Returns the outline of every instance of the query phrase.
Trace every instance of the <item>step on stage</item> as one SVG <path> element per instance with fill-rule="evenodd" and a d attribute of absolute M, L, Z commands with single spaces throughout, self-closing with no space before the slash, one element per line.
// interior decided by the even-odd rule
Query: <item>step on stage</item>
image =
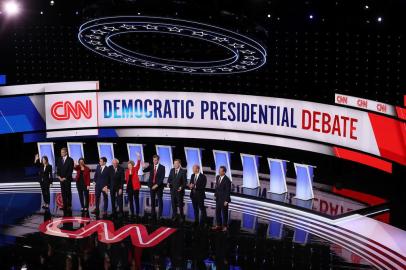
<path fill-rule="evenodd" d="M 141 210 L 140 217 L 129 218 L 127 206 L 123 216 L 114 216 L 97 217 L 88 213 L 81 213 L 76 194 L 74 192 L 72 211 L 66 212 L 58 209 L 61 203 L 58 185 L 52 188 L 50 210 L 41 210 L 41 194 L 37 183 L 7 183 L 0 186 L 0 269 L 263 269 L 334 269 L 338 268 L 359 269 L 403 269 L 405 264 L 406 244 L 406 232 L 366 216 L 377 216 L 381 210 L 373 209 L 361 209 L 341 215 L 333 216 L 317 211 L 317 207 L 307 207 L 305 202 L 301 205 L 277 201 L 273 198 L 261 198 L 239 194 L 233 194 L 229 212 L 230 224 L 227 232 L 212 231 L 214 211 L 213 193 L 207 191 L 206 205 L 209 218 L 205 225 L 195 225 L 192 208 L 188 196 L 185 196 L 186 212 L 186 220 L 172 220 L 169 194 L 165 191 L 164 200 L 163 218 L 158 220 L 150 216 L 149 194 L 144 186 L 140 194 Z M 91 194 L 91 205 L 95 202 Z"/>

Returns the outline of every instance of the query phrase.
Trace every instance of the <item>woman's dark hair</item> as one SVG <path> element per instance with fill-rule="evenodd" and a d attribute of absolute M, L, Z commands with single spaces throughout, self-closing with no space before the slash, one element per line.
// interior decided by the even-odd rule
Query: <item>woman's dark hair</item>
<path fill-rule="evenodd" d="M 80 161 L 84 161 L 82 162 L 86 163 L 83 157 L 81 157 L 80 159 L 79 157 L 78 163 L 80 163 Z"/>
<path fill-rule="evenodd" d="M 49 163 L 49 161 L 47 156 L 42 156 L 42 161 L 45 161 L 48 165 Z"/>

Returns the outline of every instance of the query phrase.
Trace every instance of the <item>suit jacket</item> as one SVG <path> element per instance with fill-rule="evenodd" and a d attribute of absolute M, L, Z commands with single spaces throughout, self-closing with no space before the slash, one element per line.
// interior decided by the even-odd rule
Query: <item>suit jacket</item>
<path fill-rule="evenodd" d="M 226 174 L 223 178 L 220 184 L 220 175 L 216 176 L 216 182 L 215 191 L 216 201 L 222 204 L 226 201 L 229 203 L 231 202 L 230 194 L 231 192 L 231 181 Z"/>
<path fill-rule="evenodd" d="M 165 169 L 165 166 L 158 164 L 156 176 L 156 184 L 158 184 L 158 188 L 164 188 Z M 148 182 L 149 187 L 151 188 L 153 185 L 153 181 L 154 165 L 152 162 L 147 168 L 143 169 L 143 172 L 150 172 Z"/>
<path fill-rule="evenodd" d="M 52 167 L 50 164 L 46 165 L 45 170 L 43 165 L 38 159 L 35 164 L 38 168 L 38 173 L 39 179 L 38 179 L 40 183 L 48 184 L 52 184 L 53 180 L 52 171 Z"/>
<path fill-rule="evenodd" d="M 191 190 L 190 195 L 191 198 L 195 197 L 196 198 L 201 198 L 205 199 L 205 189 L 207 182 L 207 178 L 205 174 L 199 173 L 199 175 L 197 179 L 196 180 L 195 174 L 192 174 L 191 177 L 190 184 L 194 184 L 194 186 Z"/>
<path fill-rule="evenodd" d="M 96 189 L 100 189 L 99 190 L 105 187 L 105 186 L 109 186 L 110 180 L 110 168 L 106 165 L 102 173 L 100 165 L 97 165 L 94 177 L 94 181 L 96 184 Z"/>
<path fill-rule="evenodd" d="M 72 181 L 72 175 L 74 167 L 74 163 L 72 158 L 68 156 L 64 163 L 62 157 L 59 158 L 57 164 L 57 176 L 64 178 L 69 181 Z"/>
<path fill-rule="evenodd" d="M 90 186 L 90 168 L 86 166 L 84 166 L 83 175 L 84 180 L 84 184 L 87 186 Z M 82 166 L 78 165 L 76 167 L 75 165 L 76 176 L 75 180 L 78 181 L 79 181 L 81 169 L 81 167 Z"/>
<path fill-rule="evenodd" d="M 181 187 L 183 192 L 185 188 L 187 183 L 186 170 L 185 170 L 181 168 L 180 167 L 177 175 L 175 175 L 175 168 L 172 168 L 170 171 L 169 178 L 168 176 L 168 181 L 170 188 L 174 190 L 178 190 L 180 186 Z"/>
<path fill-rule="evenodd" d="M 115 170 L 113 165 L 109 166 L 109 174 L 110 172 L 109 179 L 109 185 L 110 190 L 114 191 L 118 191 L 119 189 L 123 189 L 124 181 L 124 169 L 120 166 L 117 167 L 117 171 Z"/>

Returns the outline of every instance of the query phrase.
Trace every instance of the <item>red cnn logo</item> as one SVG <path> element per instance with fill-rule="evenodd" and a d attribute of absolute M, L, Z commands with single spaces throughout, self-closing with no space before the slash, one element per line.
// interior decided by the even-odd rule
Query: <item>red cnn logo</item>
<path fill-rule="evenodd" d="M 79 101 L 75 101 L 73 105 L 72 102 L 68 101 L 62 102 L 64 101 L 59 101 L 54 103 L 51 107 L 51 114 L 54 119 L 59 120 L 68 120 L 72 117 L 75 119 L 80 119 L 83 115 L 86 119 L 90 119 L 92 116 L 92 101 L 90 100 L 86 100 L 85 102 Z"/>
<path fill-rule="evenodd" d="M 129 224 L 124 226 L 117 230 L 115 230 L 113 222 L 106 220 L 91 220 L 90 218 L 76 217 L 65 217 L 61 218 L 54 218 L 56 219 L 46 221 L 39 226 L 39 230 L 43 233 L 49 235 L 74 239 L 81 239 L 91 235 L 97 232 L 99 241 L 107 244 L 120 242 L 130 235 L 132 243 L 135 247 L 146 248 L 155 246 L 175 232 L 177 229 L 166 227 L 161 227 L 149 234 L 145 226 L 140 224 Z M 78 223 L 84 226 L 74 231 L 64 230 L 59 227 L 65 223 Z"/>

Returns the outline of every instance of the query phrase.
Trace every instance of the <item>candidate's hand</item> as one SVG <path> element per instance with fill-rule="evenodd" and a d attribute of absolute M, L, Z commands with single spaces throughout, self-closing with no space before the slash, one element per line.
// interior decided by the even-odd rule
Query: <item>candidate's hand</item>
<path fill-rule="evenodd" d="M 194 185 L 195 184 L 189 184 L 189 188 L 192 189 L 193 189 Z"/>
<path fill-rule="evenodd" d="M 36 154 L 35 157 L 35 161 L 39 160 L 39 154 Z"/>
<path fill-rule="evenodd" d="M 119 189 L 118 194 L 121 195 L 122 195 L 122 189 Z"/>
<path fill-rule="evenodd" d="M 228 204 L 228 202 L 224 202 L 224 206 L 227 206 Z"/>
<path fill-rule="evenodd" d="M 179 187 L 178 190 L 178 192 L 182 191 L 182 187 Z"/>
<path fill-rule="evenodd" d="M 149 163 L 147 162 L 143 162 L 142 164 L 142 168 L 144 168 L 144 169 L 148 167 L 149 165 Z"/>
<path fill-rule="evenodd" d="M 90 190 L 90 186 L 87 186 L 87 190 Z"/>
<path fill-rule="evenodd" d="M 139 152 L 136 153 L 137 160 L 140 160 L 141 158 L 141 156 Z"/>
<path fill-rule="evenodd" d="M 153 191 L 154 190 L 159 186 L 156 184 L 152 186 Z"/>

